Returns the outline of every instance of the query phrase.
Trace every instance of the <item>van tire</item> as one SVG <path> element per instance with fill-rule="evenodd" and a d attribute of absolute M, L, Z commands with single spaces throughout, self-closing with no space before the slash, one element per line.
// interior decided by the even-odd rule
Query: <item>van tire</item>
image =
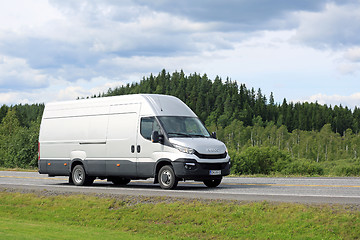
<path fill-rule="evenodd" d="M 115 178 L 111 178 L 110 181 L 113 182 L 114 185 L 127 185 L 131 180 L 131 179 L 119 177 L 113 177 Z"/>
<path fill-rule="evenodd" d="M 158 176 L 158 181 L 162 189 L 172 189 L 176 188 L 177 184 L 178 184 L 178 180 L 176 176 L 172 167 L 173 166 L 168 165 L 164 165 L 159 171 Z"/>
<path fill-rule="evenodd" d="M 220 179 L 222 178 L 218 179 L 204 180 L 203 182 L 206 186 L 210 188 L 214 188 L 221 184 L 222 179 Z"/>
<path fill-rule="evenodd" d="M 95 179 L 94 177 L 91 177 L 87 175 L 83 166 L 84 165 L 76 165 L 73 170 L 71 174 L 72 179 L 74 184 L 78 186 L 91 185 Z"/>

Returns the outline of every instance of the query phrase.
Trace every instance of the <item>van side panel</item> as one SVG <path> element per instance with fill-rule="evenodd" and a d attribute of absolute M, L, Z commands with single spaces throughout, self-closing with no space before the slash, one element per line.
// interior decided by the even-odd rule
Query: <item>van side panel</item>
<path fill-rule="evenodd" d="M 136 141 L 136 135 L 138 127 L 138 115 L 140 108 L 140 104 L 125 104 L 112 106 L 111 105 L 108 123 L 107 135 L 106 172 L 107 176 L 124 176 L 133 177 L 137 176 L 136 167 L 137 148 Z"/>
<path fill-rule="evenodd" d="M 70 165 L 70 153 L 74 150 L 79 150 L 79 141 L 84 140 L 85 133 L 87 133 L 88 119 L 76 117 L 78 118 L 63 117 L 65 118 L 53 117 L 55 118 L 43 118 L 41 125 L 41 129 L 47 134 L 41 134 L 42 140 L 40 144 L 41 148 L 41 159 L 39 164 L 41 172 L 47 173 L 50 175 L 69 175 L 70 171 L 69 167 Z M 41 169 L 44 165 L 46 166 L 45 170 Z M 73 136 L 68 136 L 70 131 Z"/>
<path fill-rule="evenodd" d="M 108 115 L 97 115 L 93 116 L 88 116 L 89 120 L 87 138 L 79 142 L 79 149 L 86 153 L 85 165 L 86 163 L 86 170 L 89 175 L 100 176 L 104 176 L 106 169 L 106 165 L 104 157 L 106 156 L 106 134 L 108 123 Z"/>
<path fill-rule="evenodd" d="M 105 161 L 98 161 L 106 155 L 106 135 L 108 119 L 107 114 L 110 108 L 106 106 L 100 107 L 79 107 L 71 109 L 51 109 L 44 112 L 44 116 L 42 120 L 40 134 L 41 158 L 39 162 L 40 172 L 52 175 L 69 175 L 70 170 L 71 160 L 78 159 L 88 162 L 85 163 L 87 172 L 91 174 L 96 174 L 100 172 L 105 172 Z M 80 159 L 74 152 L 85 152 Z"/>

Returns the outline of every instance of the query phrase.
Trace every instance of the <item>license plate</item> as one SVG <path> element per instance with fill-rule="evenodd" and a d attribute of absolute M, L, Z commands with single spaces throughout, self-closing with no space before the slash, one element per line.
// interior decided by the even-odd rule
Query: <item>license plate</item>
<path fill-rule="evenodd" d="M 221 170 L 210 170 L 209 175 L 221 175 Z"/>

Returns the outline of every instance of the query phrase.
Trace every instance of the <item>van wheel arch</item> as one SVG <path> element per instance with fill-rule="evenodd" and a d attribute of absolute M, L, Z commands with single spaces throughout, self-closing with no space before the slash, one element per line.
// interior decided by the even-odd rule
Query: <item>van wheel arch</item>
<path fill-rule="evenodd" d="M 159 159 L 156 164 L 154 171 L 154 185 L 155 183 L 159 183 L 158 180 L 158 174 L 161 168 L 166 165 L 171 165 L 169 166 L 173 167 L 170 159 Z"/>
<path fill-rule="evenodd" d="M 73 171 L 74 167 L 78 165 L 83 165 L 84 167 L 84 164 L 82 160 L 80 159 L 74 159 L 71 161 L 70 172 L 70 176 L 72 171 Z"/>

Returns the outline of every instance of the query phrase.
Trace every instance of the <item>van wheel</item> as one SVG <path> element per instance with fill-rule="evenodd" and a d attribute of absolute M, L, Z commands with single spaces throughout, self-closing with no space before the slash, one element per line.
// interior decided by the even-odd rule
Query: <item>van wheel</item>
<path fill-rule="evenodd" d="M 110 181 L 114 183 L 112 184 L 119 185 L 126 185 L 132 180 L 130 179 L 119 177 L 114 177 L 116 178 L 111 178 Z"/>
<path fill-rule="evenodd" d="M 204 180 L 203 182 L 207 187 L 212 188 L 216 187 L 221 183 L 222 179 L 213 179 L 209 180 Z"/>
<path fill-rule="evenodd" d="M 76 165 L 73 170 L 71 174 L 72 178 L 74 184 L 78 186 L 89 185 L 91 185 L 95 179 L 94 177 L 91 177 L 87 175 L 83 166 L 84 165 Z"/>
<path fill-rule="evenodd" d="M 164 165 L 160 170 L 158 176 L 158 181 L 162 189 L 172 189 L 176 188 L 177 184 L 178 184 L 178 180 L 175 175 L 174 171 L 172 167 L 168 165 Z"/>

